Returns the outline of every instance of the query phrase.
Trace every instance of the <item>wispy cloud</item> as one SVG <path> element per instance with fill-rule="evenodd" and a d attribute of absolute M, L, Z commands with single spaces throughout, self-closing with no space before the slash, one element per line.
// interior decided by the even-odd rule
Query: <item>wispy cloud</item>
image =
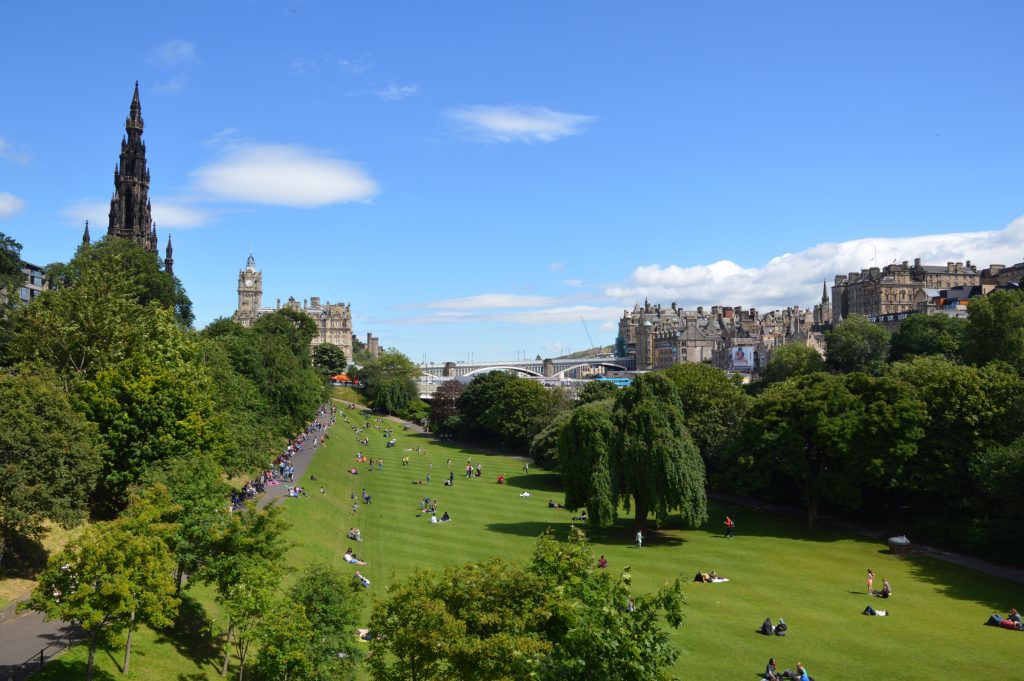
<path fill-rule="evenodd" d="M 9 218 L 24 208 L 26 202 L 22 199 L 8 192 L 0 192 L 0 219 Z"/>
<path fill-rule="evenodd" d="M 566 264 L 563 262 L 554 262 L 548 265 L 548 269 L 553 272 L 557 272 L 562 270 Z"/>
<path fill-rule="evenodd" d="M 586 285 L 585 281 L 581 279 L 567 279 L 562 281 L 564 285 L 575 288 L 580 288 Z"/>
<path fill-rule="evenodd" d="M 210 211 L 184 202 L 180 199 L 154 198 L 152 200 L 152 211 L 153 219 L 159 229 L 173 228 L 184 229 L 203 226 L 209 222 L 213 217 Z M 110 202 L 87 200 L 81 200 L 68 205 L 60 211 L 71 226 L 80 227 L 88 220 L 94 237 L 102 233 L 95 231 L 99 225 L 104 231 L 109 221 Z"/>
<path fill-rule="evenodd" d="M 165 82 L 156 84 L 152 88 L 153 92 L 164 95 L 178 94 L 183 92 L 188 81 L 187 76 L 183 73 L 178 73 Z"/>
<path fill-rule="evenodd" d="M 0 158 L 23 165 L 27 165 L 30 160 L 30 155 L 27 150 L 21 148 L 17 148 L 0 136 Z"/>
<path fill-rule="evenodd" d="M 796 253 L 788 253 L 770 259 L 762 266 L 744 267 L 727 260 L 689 266 L 652 264 L 636 267 L 626 282 L 605 288 L 606 296 L 627 303 L 646 297 L 663 302 L 675 301 L 691 307 L 700 304 L 742 305 L 763 308 L 785 307 L 796 304 L 808 306 L 819 299 L 823 280 L 831 287 L 835 275 L 859 271 L 874 264 L 879 266 L 920 257 L 923 263 L 944 265 L 948 261 L 971 261 L 981 269 L 992 263 L 1012 264 L 1020 261 L 1024 250 L 1024 216 L 1000 230 L 938 234 L 903 237 L 870 238 L 820 244 Z"/>
<path fill-rule="evenodd" d="M 469 310 L 482 309 L 535 307 L 551 304 L 555 299 L 543 296 L 530 296 L 511 294 L 480 294 L 459 298 L 443 300 L 426 303 L 421 307 L 452 310 Z"/>
<path fill-rule="evenodd" d="M 350 76 L 360 76 L 371 70 L 373 66 L 366 55 L 353 58 L 342 58 L 332 54 L 328 53 L 316 57 L 302 58 L 293 58 L 289 63 L 289 70 L 296 74 L 302 75 L 322 72 L 326 70 L 335 70 Z"/>
<path fill-rule="evenodd" d="M 417 84 L 399 85 L 390 82 L 386 87 L 374 90 L 373 94 L 386 101 L 399 101 L 414 96 L 418 90 Z"/>
<path fill-rule="evenodd" d="M 156 45 L 149 50 L 148 59 L 151 63 L 166 67 L 174 67 L 194 63 L 198 57 L 194 43 L 185 40 L 173 39 Z"/>
<path fill-rule="evenodd" d="M 528 143 L 537 142 L 551 142 L 563 137 L 583 133 L 585 126 L 595 118 L 587 115 L 555 111 L 546 107 L 526 106 L 481 106 L 460 107 L 449 111 L 445 114 L 463 129 L 466 134 L 474 138 L 487 141 L 506 142 L 519 141 Z"/>
<path fill-rule="evenodd" d="M 192 173 L 196 191 L 207 199 L 308 208 L 369 199 L 379 191 L 376 182 L 360 167 L 350 162 L 328 157 L 315 150 L 295 145 L 243 144 L 233 146 L 223 158 Z"/>

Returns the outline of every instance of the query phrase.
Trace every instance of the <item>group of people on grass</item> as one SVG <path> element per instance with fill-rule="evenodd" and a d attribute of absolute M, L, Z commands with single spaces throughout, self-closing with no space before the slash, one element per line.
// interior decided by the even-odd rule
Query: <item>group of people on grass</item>
<path fill-rule="evenodd" d="M 871 569 L 867 569 L 867 593 L 872 596 L 883 598 L 890 598 L 892 594 L 892 589 L 891 585 L 887 579 L 883 578 L 883 586 L 881 590 L 874 589 L 874 584 L 875 574 Z"/>
<path fill-rule="evenodd" d="M 992 614 L 986 624 L 1012 630 L 1024 631 L 1024 624 L 1021 616 L 1015 608 L 1011 608 L 1008 615 L 1004 618 L 997 614 Z"/>
<path fill-rule="evenodd" d="M 778 670 L 776 661 L 773 656 L 768 662 L 763 677 L 764 681 L 780 681 L 783 679 L 789 679 L 797 681 L 813 681 L 802 662 L 797 661 L 795 669 L 791 670 L 786 670 L 780 673 Z"/>

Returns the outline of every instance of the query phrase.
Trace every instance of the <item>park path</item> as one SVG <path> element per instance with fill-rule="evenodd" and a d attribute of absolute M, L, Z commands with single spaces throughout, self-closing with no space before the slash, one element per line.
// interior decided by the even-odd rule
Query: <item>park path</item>
<path fill-rule="evenodd" d="M 80 635 L 80 631 L 75 625 L 60 621 L 45 621 L 42 613 L 28 611 L 0 621 L 0 681 L 21 681 L 40 668 L 38 662 L 42 651 L 47 660 L 65 647 L 61 642 L 72 636 Z M 325 429 L 308 434 L 303 450 L 293 455 L 291 462 L 294 469 L 294 485 L 301 481 L 312 459 L 322 442 L 331 420 L 330 408 L 325 416 L 317 416 L 317 420 L 324 424 Z M 287 497 L 287 484 L 266 487 L 266 492 L 258 499 L 257 506 L 262 509 L 273 500 Z M 317 437 L 318 445 L 313 447 L 313 436 Z"/>

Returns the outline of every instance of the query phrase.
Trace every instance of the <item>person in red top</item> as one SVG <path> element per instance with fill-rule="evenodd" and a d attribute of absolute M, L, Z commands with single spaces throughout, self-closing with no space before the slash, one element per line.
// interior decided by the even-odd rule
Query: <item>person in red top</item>
<path fill-rule="evenodd" d="M 734 531 L 734 522 L 728 515 L 724 521 L 725 529 L 725 536 L 729 538 L 733 537 Z"/>

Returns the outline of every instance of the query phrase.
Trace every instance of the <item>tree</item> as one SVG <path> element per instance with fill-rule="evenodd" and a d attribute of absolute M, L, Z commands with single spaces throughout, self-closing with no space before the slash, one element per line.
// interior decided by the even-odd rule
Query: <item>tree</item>
<path fill-rule="evenodd" d="M 215 534 L 211 543 L 211 551 L 197 573 L 196 581 L 213 584 L 217 591 L 217 598 L 229 612 L 229 623 L 225 639 L 225 654 L 220 675 L 226 675 L 232 645 L 238 647 L 242 669 L 257 623 L 249 620 L 242 622 L 237 618 L 256 616 L 258 609 L 269 602 L 269 595 L 257 590 L 268 583 L 276 586 L 283 570 L 282 559 L 289 546 L 285 537 L 288 527 L 281 517 L 281 508 L 273 505 L 259 511 L 250 501 L 239 511 L 231 514 L 225 526 Z M 240 646 L 233 636 L 237 625 L 243 625 L 246 639 Z"/>
<path fill-rule="evenodd" d="M 976 365 L 980 365 L 997 360 L 1004 361 L 1019 373 L 1024 374 L 1024 291 L 996 291 L 988 296 L 972 299 L 969 308 L 969 322 L 965 331 L 964 346 L 964 354 L 967 360 Z"/>
<path fill-rule="evenodd" d="M 260 620 L 253 633 L 259 647 L 257 659 L 251 671 L 256 678 L 262 681 L 301 681 L 319 679 L 340 679 L 339 675 L 318 676 L 315 658 L 311 657 L 311 646 L 319 634 L 308 618 L 304 607 L 285 598 L 274 598 L 264 613 L 256 613 Z"/>
<path fill-rule="evenodd" d="M 870 373 L 878 373 L 883 365 L 888 354 L 889 334 L 879 326 L 873 324 L 863 315 L 852 315 L 843 321 L 833 330 L 825 333 L 827 351 L 826 361 L 829 368 L 841 372 L 864 371 Z"/>
<path fill-rule="evenodd" d="M 450 434 L 452 430 L 447 427 L 447 422 L 458 413 L 458 400 L 465 388 L 465 384 L 456 379 L 444 381 L 431 396 L 430 422 L 437 433 Z"/>
<path fill-rule="evenodd" d="M 262 635 L 270 637 L 267 629 L 273 626 L 273 620 L 283 615 L 281 609 L 275 607 L 275 599 L 282 571 L 262 560 L 240 565 L 236 580 L 227 586 L 226 591 L 218 594 L 218 599 L 227 612 L 230 622 L 227 638 L 229 647 L 234 647 L 238 664 L 238 681 L 243 681 L 248 657 L 253 645 Z M 222 666 L 221 676 L 226 675 L 229 657 L 226 653 Z M 285 658 L 291 659 L 291 655 L 286 653 Z"/>
<path fill-rule="evenodd" d="M 940 355 L 954 361 L 961 357 L 961 348 L 968 325 L 968 321 L 941 314 L 916 314 L 908 316 L 891 336 L 889 354 L 889 361 L 898 361 L 916 356 L 931 355 Z"/>
<path fill-rule="evenodd" d="M 577 396 L 578 402 L 583 403 L 596 402 L 608 399 L 614 399 L 619 388 L 613 383 L 607 381 L 595 380 L 586 383 Z"/>
<path fill-rule="evenodd" d="M 760 371 L 760 382 L 765 386 L 784 381 L 795 376 L 805 375 L 826 370 L 826 364 L 817 351 L 810 347 L 799 343 L 787 343 L 775 349 L 771 352 L 767 366 Z"/>
<path fill-rule="evenodd" d="M 419 374 L 419 368 L 406 356 L 394 348 L 389 348 L 365 364 L 360 372 L 360 378 L 365 384 L 365 392 L 374 408 L 391 413 L 402 412 L 417 396 L 415 381 Z"/>
<path fill-rule="evenodd" d="M 0 302 L 5 306 L 14 306 L 18 301 L 17 289 L 25 283 L 25 274 L 21 271 L 22 263 L 20 255 L 22 247 L 20 243 L 0 231 Z"/>
<path fill-rule="evenodd" d="M 152 303 L 172 311 L 176 322 L 183 328 L 190 327 L 194 319 L 191 302 L 179 281 L 172 275 L 161 271 L 162 262 L 158 256 L 143 249 L 130 239 L 104 238 L 98 241 L 80 246 L 72 260 L 67 264 L 57 263 L 49 266 L 47 274 L 51 288 L 64 289 L 78 285 L 87 272 L 104 274 L 111 277 L 122 275 L 129 280 L 136 302 L 144 307 Z"/>
<path fill-rule="evenodd" d="M 574 412 L 566 411 L 558 414 L 531 439 L 529 449 L 529 455 L 537 465 L 549 470 L 556 471 L 560 470 L 559 443 L 560 434 L 566 422 Z"/>
<path fill-rule="evenodd" d="M 557 542 L 549 533 L 541 538 L 531 563 L 527 568 L 498 559 L 447 568 L 443 575 L 421 571 L 391 585 L 387 598 L 376 603 L 369 626 L 375 636 L 367 663 L 374 680 L 407 679 L 450 679 L 470 681 L 535 678 L 547 681 L 572 681 L 599 678 L 615 681 L 658 681 L 668 678 L 665 671 L 678 656 L 662 626 L 662 615 L 673 628 L 682 623 L 682 596 L 679 580 L 654 594 L 635 598 L 635 609 L 626 608 L 630 600 L 628 572 L 618 579 L 597 568 L 582 532 L 573 529 L 567 542 Z"/>
<path fill-rule="evenodd" d="M 537 425 L 541 416 L 550 413 L 551 402 L 547 389 L 539 383 L 531 380 L 512 377 L 512 380 L 505 382 L 494 396 L 494 400 L 487 408 L 481 417 L 484 427 L 498 438 L 503 445 L 516 449 L 523 450 L 528 446 L 531 436 L 539 430 Z"/>
<path fill-rule="evenodd" d="M 78 538 L 71 541 L 65 549 L 51 556 L 30 598 L 29 607 L 45 613 L 47 618 L 75 622 L 86 632 L 89 642 L 87 681 L 92 680 L 96 646 L 101 634 L 111 628 L 134 628 L 139 621 L 158 627 L 169 624 L 177 607 L 172 576 L 173 564 L 166 546 L 159 536 L 128 531 L 123 522 L 115 522 L 93 524 Z M 130 635 L 126 646 L 125 671 L 130 660 Z"/>
<path fill-rule="evenodd" d="M 901 488 L 922 503 L 932 507 L 931 501 L 940 498 L 944 500 L 943 506 L 951 511 L 961 507 L 960 501 L 971 498 L 973 491 L 964 488 L 970 481 L 969 468 L 973 459 L 988 447 L 1012 441 L 1020 432 L 1020 424 L 1024 415 L 1024 380 L 1001 364 L 978 367 L 961 365 L 939 356 L 929 356 L 892 364 L 888 374 L 913 386 L 924 403 L 929 415 L 929 425 L 919 446 L 919 452 L 901 479 Z M 949 495 L 952 489 L 963 490 L 954 499 Z"/>
<path fill-rule="evenodd" d="M 614 401 L 610 399 L 583 404 L 574 409 L 558 436 L 558 459 L 560 463 L 562 484 L 565 491 L 565 505 L 571 509 L 587 507 L 589 523 L 602 527 L 609 527 L 615 521 L 617 499 L 612 485 L 611 470 L 616 434 L 612 416 Z"/>
<path fill-rule="evenodd" d="M 169 515 L 174 529 L 167 539 L 176 560 L 175 578 L 176 591 L 180 594 L 184 577 L 199 572 L 209 554 L 213 552 L 213 540 L 223 529 L 227 521 L 227 513 L 224 501 L 229 495 L 230 487 L 223 479 L 222 469 L 210 455 L 199 454 L 194 456 L 174 458 L 148 470 L 146 478 L 147 484 L 162 484 L 167 488 L 175 506 Z"/>
<path fill-rule="evenodd" d="M 19 365 L 13 369 L 0 372 L 0 511 L 0 564 L 2 566 L 6 548 L 13 537 L 22 536 L 37 540 L 44 532 L 44 521 L 51 520 L 66 528 L 73 527 L 83 519 L 87 511 L 89 496 L 95 484 L 100 465 L 96 430 L 71 405 L 54 372 L 41 366 Z"/>
<path fill-rule="evenodd" d="M 698 447 L 707 466 L 711 467 L 723 446 L 737 435 L 742 417 L 748 407 L 748 398 L 740 387 L 726 376 L 724 372 L 712 366 L 703 364 L 678 364 L 666 370 L 665 375 L 676 385 L 684 416 L 684 422 L 691 436 Z"/>
<path fill-rule="evenodd" d="M 635 524 L 637 528 L 645 527 L 649 513 L 654 513 L 658 524 L 665 522 L 673 511 L 678 511 L 684 522 L 693 528 L 707 521 L 705 465 L 686 427 L 681 404 L 674 384 L 662 374 L 654 373 L 638 376 L 632 385 L 619 393 L 614 410 L 614 421 L 617 433 L 610 470 L 612 487 L 618 499 L 635 509 Z"/>
<path fill-rule="evenodd" d="M 913 389 L 904 382 L 855 374 L 847 376 L 817 373 L 793 378 L 770 387 L 758 398 L 744 423 L 741 466 L 758 469 L 762 487 L 779 484 L 796 489 L 806 509 L 809 529 L 816 529 L 820 506 L 827 501 L 836 506 L 856 509 L 861 505 L 864 485 L 873 482 L 887 489 L 901 476 L 903 464 L 916 455 L 916 443 L 924 434 L 923 427 L 927 420 L 924 406 Z"/>
<path fill-rule="evenodd" d="M 361 617 L 364 589 L 347 574 L 325 563 L 318 562 L 312 564 L 301 574 L 289 593 L 292 602 L 302 607 L 315 635 L 309 642 L 304 656 L 311 662 L 313 669 L 310 678 L 316 681 L 333 681 L 340 678 L 353 678 L 355 671 L 355 664 L 361 654 L 352 635 L 353 628 Z"/>
<path fill-rule="evenodd" d="M 208 452 L 219 459 L 225 438 L 211 396 L 212 388 L 209 377 L 195 359 L 195 342 L 172 334 L 159 353 L 136 353 L 117 365 L 100 370 L 93 379 L 81 381 L 75 395 L 77 406 L 97 427 L 104 444 L 100 501 L 116 509 L 124 505 L 128 487 L 142 476 L 150 466 L 172 458 L 186 458 Z"/>
<path fill-rule="evenodd" d="M 328 343 L 320 343 L 313 348 L 312 355 L 313 366 L 323 375 L 327 377 L 343 373 L 346 366 L 346 359 L 343 350 L 338 346 Z"/>

